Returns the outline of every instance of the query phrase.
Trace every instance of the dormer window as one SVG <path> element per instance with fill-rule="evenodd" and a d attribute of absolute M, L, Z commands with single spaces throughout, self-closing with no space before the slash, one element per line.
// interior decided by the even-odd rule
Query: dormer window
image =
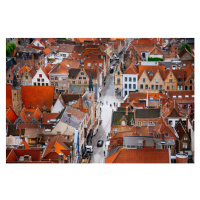
<path fill-rule="evenodd" d="M 150 72 L 150 75 L 153 75 L 153 72 Z"/>
<path fill-rule="evenodd" d="M 156 83 L 158 83 L 158 79 L 156 79 Z"/>
<path fill-rule="evenodd" d="M 84 75 L 84 72 L 81 72 L 81 75 Z"/>
<path fill-rule="evenodd" d="M 165 137 L 169 137 L 169 134 L 167 133 L 165 133 Z"/>
<path fill-rule="evenodd" d="M 88 66 L 91 66 L 91 63 L 88 63 Z"/>
<path fill-rule="evenodd" d="M 178 95 L 178 98 L 182 98 L 182 95 Z"/>
<path fill-rule="evenodd" d="M 182 79 L 180 78 L 178 78 L 178 82 L 182 82 Z"/>
<path fill-rule="evenodd" d="M 122 121 L 122 126 L 125 126 L 125 121 Z"/>

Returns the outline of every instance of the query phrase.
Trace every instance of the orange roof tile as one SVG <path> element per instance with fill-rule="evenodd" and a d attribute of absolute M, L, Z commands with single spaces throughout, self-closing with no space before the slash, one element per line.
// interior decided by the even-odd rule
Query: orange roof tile
<path fill-rule="evenodd" d="M 138 74 L 138 69 L 132 62 L 129 67 L 124 71 L 124 74 Z"/>
<path fill-rule="evenodd" d="M 48 122 L 49 120 L 54 119 L 58 116 L 59 113 L 43 113 L 43 124 L 49 123 Z"/>
<path fill-rule="evenodd" d="M 17 115 L 15 113 L 12 109 L 13 108 L 9 108 L 7 112 L 6 111 L 6 115 L 7 121 L 8 119 L 10 123 L 13 124 L 14 124 L 15 120 L 17 119 Z"/>
<path fill-rule="evenodd" d="M 30 76 L 33 78 L 35 75 L 37 71 L 33 68 L 32 67 L 29 71 Z"/>
<path fill-rule="evenodd" d="M 21 143 L 22 144 L 24 144 L 25 149 L 30 149 L 30 147 L 27 142 L 23 140 Z"/>
<path fill-rule="evenodd" d="M 49 80 L 49 75 L 46 70 L 45 68 L 41 68 L 44 73 Z"/>
<path fill-rule="evenodd" d="M 45 48 L 43 51 L 43 52 L 45 56 L 49 54 L 50 52 L 51 54 L 51 50 L 49 48 Z"/>
<path fill-rule="evenodd" d="M 112 154 L 105 159 L 105 163 L 169 163 L 169 153 L 168 149 L 131 149 L 119 148 L 116 152 Z"/>
<path fill-rule="evenodd" d="M 63 62 L 59 62 L 61 63 L 56 64 L 54 68 L 48 73 L 50 74 L 64 74 L 68 75 L 68 66 Z"/>
<path fill-rule="evenodd" d="M 19 71 L 20 75 L 26 71 L 26 70 L 29 71 L 31 69 L 27 66 L 23 66 Z"/>

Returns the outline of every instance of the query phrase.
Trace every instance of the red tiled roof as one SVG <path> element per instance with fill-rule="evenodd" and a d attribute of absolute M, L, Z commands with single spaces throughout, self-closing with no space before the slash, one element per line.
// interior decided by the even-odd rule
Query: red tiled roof
<path fill-rule="evenodd" d="M 29 71 L 30 76 L 33 78 L 35 76 L 36 72 L 37 71 L 33 68 L 32 67 Z"/>
<path fill-rule="evenodd" d="M 145 70 L 148 77 L 149 77 L 150 81 L 151 81 L 157 72 L 158 70 L 162 78 L 164 78 L 165 67 L 164 65 L 156 66 L 144 66 L 140 65 L 139 68 L 139 72 L 138 79 L 139 79 L 144 71 Z M 153 73 L 153 75 L 150 74 Z"/>
<path fill-rule="evenodd" d="M 138 70 L 136 66 L 132 63 L 131 64 L 124 72 L 124 74 L 138 74 Z"/>
<path fill-rule="evenodd" d="M 29 71 L 31 69 L 27 66 L 23 66 L 19 71 L 20 75 L 26 71 L 26 70 Z"/>
<path fill-rule="evenodd" d="M 22 149 L 15 149 L 11 150 L 11 151 L 7 157 L 6 161 L 7 163 L 18 162 L 18 161 L 21 156 L 28 155 L 32 157 L 32 161 L 40 161 L 41 159 L 41 154 L 40 150 L 23 149 Z"/>
<path fill-rule="evenodd" d="M 52 69 L 51 65 L 49 63 L 45 68 L 46 72 L 49 73 Z"/>
<path fill-rule="evenodd" d="M 60 113 L 43 113 L 43 122 L 44 124 L 49 123 L 46 121 L 53 119 L 55 119 L 58 115 Z"/>
<path fill-rule="evenodd" d="M 43 52 L 45 56 L 49 54 L 50 52 L 51 54 L 51 50 L 49 48 L 45 48 L 43 51 Z"/>
<path fill-rule="evenodd" d="M 27 142 L 23 140 L 21 143 L 22 144 L 24 144 L 25 149 L 30 149 L 30 147 Z"/>
<path fill-rule="evenodd" d="M 15 113 L 12 109 L 13 108 L 9 108 L 7 112 L 6 113 L 6 118 L 11 122 L 9 123 L 14 124 L 15 120 L 17 119 L 17 115 Z"/>
<path fill-rule="evenodd" d="M 64 74 L 68 75 L 68 69 L 67 65 L 63 62 L 59 63 L 48 73 L 51 74 Z"/>
<path fill-rule="evenodd" d="M 105 163 L 169 163 L 169 153 L 168 149 L 131 149 L 119 148 L 116 152 L 109 156 L 105 159 Z"/>

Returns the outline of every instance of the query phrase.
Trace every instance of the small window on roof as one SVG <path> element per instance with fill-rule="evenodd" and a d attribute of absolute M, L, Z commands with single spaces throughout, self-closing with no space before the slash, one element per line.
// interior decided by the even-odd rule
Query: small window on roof
<path fill-rule="evenodd" d="M 173 98 L 176 98 L 176 95 L 173 95 Z"/>
<path fill-rule="evenodd" d="M 88 66 L 91 66 L 91 63 L 88 63 Z"/>
<path fill-rule="evenodd" d="M 182 98 L 182 95 L 178 95 L 178 98 Z"/>
<path fill-rule="evenodd" d="M 189 98 L 189 95 L 185 95 L 185 98 Z"/>
<path fill-rule="evenodd" d="M 150 97 L 150 100 L 153 100 L 153 97 Z"/>

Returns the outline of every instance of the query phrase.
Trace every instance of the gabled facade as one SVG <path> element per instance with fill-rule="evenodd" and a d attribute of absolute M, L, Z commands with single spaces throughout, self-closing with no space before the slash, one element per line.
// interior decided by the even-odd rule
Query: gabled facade
<path fill-rule="evenodd" d="M 32 80 L 32 85 L 37 86 L 48 86 L 50 85 L 49 76 L 48 74 L 44 68 L 40 68 L 36 73 Z"/>
<path fill-rule="evenodd" d="M 115 92 L 115 93 L 120 95 L 120 96 L 122 95 L 123 81 L 123 74 L 121 68 L 121 64 L 119 64 L 118 66 L 117 64 L 117 69 L 114 75 Z"/>

